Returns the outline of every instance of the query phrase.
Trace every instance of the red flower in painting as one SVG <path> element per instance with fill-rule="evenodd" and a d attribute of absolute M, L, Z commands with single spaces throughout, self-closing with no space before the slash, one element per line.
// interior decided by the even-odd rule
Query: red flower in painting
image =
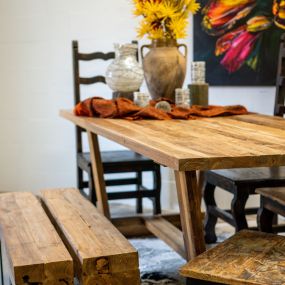
<path fill-rule="evenodd" d="M 230 73 L 237 72 L 245 62 L 252 70 L 256 70 L 260 59 L 259 51 L 261 38 L 265 30 L 268 30 L 274 21 L 276 27 L 285 29 L 285 0 L 274 0 L 272 10 L 274 15 L 270 15 L 270 11 L 259 12 L 253 17 L 247 20 L 250 14 L 257 10 L 255 7 L 267 7 L 261 1 L 253 0 L 209 0 L 202 12 L 203 17 L 202 24 L 203 29 L 211 36 L 220 36 L 217 40 L 216 44 L 215 55 L 224 57 L 221 60 L 221 65 Z M 269 3 L 269 10 L 271 6 Z"/>
<path fill-rule="evenodd" d="M 221 64 L 231 73 L 232 73 L 238 70 L 248 58 L 253 50 L 256 42 L 261 34 L 261 31 L 266 29 L 272 24 L 266 17 L 262 16 L 256 16 L 249 20 L 246 25 L 244 25 L 228 33 L 221 37 L 217 40 L 215 53 L 217 57 L 218 56 L 226 53 L 221 62 Z"/>
<path fill-rule="evenodd" d="M 217 42 L 216 55 L 218 55 L 223 52 L 227 52 L 220 63 L 231 73 L 237 71 L 242 65 L 248 57 L 253 49 L 256 42 L 259 36 L 259 33 L 255 34 L 251 33 L 246 30 L 246 26 L 237 29 L 231 32 L 220 38 Z"/>

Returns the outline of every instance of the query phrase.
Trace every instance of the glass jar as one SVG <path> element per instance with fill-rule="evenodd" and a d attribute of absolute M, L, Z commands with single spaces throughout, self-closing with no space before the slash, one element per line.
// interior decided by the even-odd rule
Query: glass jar
<path fill-rule="evenodd" d="M 115 58 L 112 63 L 108 67 L 106 73 L 106 82 L 109 87 L 114 91 L 121 92 L 131 92 L 139 90 L 144 78 L 143 70 L 141 66 L 137 60 L 137 52 L 138 48 L 136 44 L 124 44 L 122 45 L 118 44 L 114 44 L 115 52 Z"/>
<path fill-rule="evenodd" d="M 206 62 L 202 61 L 191 62 L 191 78 L 192 84 L 204 84 L 205 82 Z"/>

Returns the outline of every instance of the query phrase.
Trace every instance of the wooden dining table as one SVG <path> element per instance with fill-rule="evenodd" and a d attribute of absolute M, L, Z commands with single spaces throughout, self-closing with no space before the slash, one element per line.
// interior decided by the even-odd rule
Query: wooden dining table
<path fill-rule="evenodd" d="M 283 118 L 258 114 L 254 114 L 208 118 L 198 118 L 194 120 L 140 120 L 134 121 L 119 119 L 106 119 L 75 116 L 71 110 L 62 110 L 59 115 L 87 131 L 97 198 L 97 207 L 104 215 L 110 218 L 109 210 L 98 141 L 98 136 L 102 136 L 126 147 L 153 160 L 163 166 L 167 166 L 174 171 L 175 177 L 182 231 L 175 228 L 167 227 L 169 223 L 160 217 L 154 217 L 154 222 L 149 221 L 149 228 L 153 228 L 154 232 L 188 260 L 205 251 L 205 247 L 201 209 L 201 194 L 197 184 L 196 170 L 202 170 L 251 167 L 280 166 L 285 164 L 285 122 Z"/>

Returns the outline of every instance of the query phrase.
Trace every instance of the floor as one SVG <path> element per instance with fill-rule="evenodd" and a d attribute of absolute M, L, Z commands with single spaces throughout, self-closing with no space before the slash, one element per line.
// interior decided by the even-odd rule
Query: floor
<path fill-rule="evenodd" d="M 129 240 L 138 251 L 139 255 L 140 270 L 142 279 L 142 285 L 146 285 L 157 284 L 157 285 L 164 284 L 174 285 L 185 284 L 184 278 L 179 275 L 179 268 L 187 262 L 182 258 L 161 240 L 154 238 L 134 238 Z M 113 202 L 111 206 L 111 214 L 113 217 L 118 216 L 122 216 L 135 215 L 135 211 L 134 207 L 117 203 L 119 202 Z M 218 238 L 218 242 L 222 241 L 234 234 L 234 229 L 229 225 L 221 221 L 219 221 L 216 227 L 216 231 Z M 254 215 L 249 220 L 249 226 L 255 226 L 256 224 Z M 145 209 L 144 214 L 151 215 L 151 210 Z M 206 246 L 209 248 L 215 246 L 215 244 Z"/>

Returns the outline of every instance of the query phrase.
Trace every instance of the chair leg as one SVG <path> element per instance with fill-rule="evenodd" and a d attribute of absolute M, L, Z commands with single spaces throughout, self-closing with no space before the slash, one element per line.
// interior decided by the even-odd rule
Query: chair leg
<path fill-rule="evenodd" d="M 272 226 L 274 221 L 275 213 L 263 207 L 263 198 L 261 198 L 261 206 L 257 214 L 257 221 L 258 229 L 263 232 L 272 233 L 273 233 L 273 228 Z"/>
<path fill-rule="evenodd" d="M 217 237 L 215 232 L 215 228 L 217 221 L 217 217 L 211 213 L 211 208 L 217 206 L 216 203 L 214 195 L 216 186 L 212 184 L 208 183 L 206 183 L 203 190 L 203 196 L 206 207 L 206 214 L 204 227 L 205 235 L 205 242 L 208 243 L 214 243 L 217 241 Z"/>
<path fill-rule="evenodd" d="M 79 167 L 77 165 L 77 188 L 81 191 L 82 191 L 84 187 L 83 186 L 83 170 Z"/>
<path fill-rule="evenodd" d="M 161 174 L 160 165 L 157 165 L 155 170 L 153 172 L 153 179 L 155 194 L 155 196 L 153 200 L 153 209 L 154 215 L 162 214 L 161 213 Z"/>
<path fill-rule="evenodd" d="M 92 167 L 89 167 L 88 172 L 88 180 L 89 196 L 89 200 L 96 206 L 97 199 L 96 194 L 94 182 L 93 176 Z"/>
<path fill-rule="evenodd" d="M 235 228 L 236 232 L 237 232 L 243 229 L 247 229 L 248 227 L 245 211 L 245 206 L 249 196 L 249 192 L 244 189 L 239 189 L 241 188 L 237 187 L 234 194 L 234 197 L 231 203 L 231 210 L 233 218 L 235 222 Z"/>
<path fill-rule="evenodd" d="M 140 214 L 143 212 L 143 207 L 142 198 L 143 197 L 139 196 L 138 197 L 136 200 L 136 211 L 139 215 Z M 136 190 L 138 193 L 141 189 L 142 181 L 142 172 L 136 172 L 136 180 L 137 178 Z"/>

